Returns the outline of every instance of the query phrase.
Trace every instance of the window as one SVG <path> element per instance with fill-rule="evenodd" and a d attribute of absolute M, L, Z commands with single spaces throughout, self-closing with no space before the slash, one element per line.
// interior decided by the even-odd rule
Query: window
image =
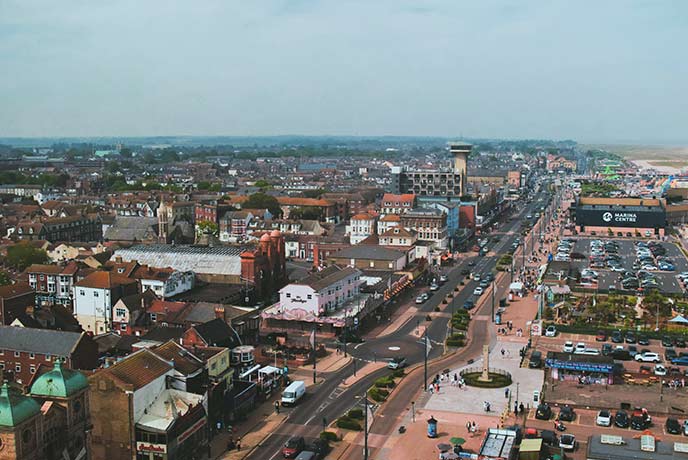
<path fill-rule="evenodd" d="M 31 365 L 30 368 L 30 372 L 31 374 L 35 374 L 36 370 L 36 369 L 35 365 Z"/>
<path fill-rule="evenodd" d="M 98 291 L 94 291 L 93 294 L 94 297 L 99 297 L 99 293 Z"/>
<path fill-rule="evenodd" d="M 151 313 L 150 316 L 150 320 L 155 322 L 156 320 L 157 322 L 157 315 L 153 313 Z"/>
<path fill-rule="evenodd" d="M 127 324 L 125 323 L 121 323 L 120 326 L 120 328 L 122 331 L 126 331 L 127 329 Z"/>
<path fill-rule="evenodd" d="M 47 361 L 51 361 L 51 356 L 50 354 L 46 354 L 45 356 L 45 360 Z"/>
<path fill-rule="evenodd" d="M 308 300 L 312 299 L 312 295 L 310 294 L 308 294 L 307 297 L 307 299 L 310 299 Z"/>
<path fill-rule="evenodd" d="M 21 365 L 17 364 L 16 366 L 15 364 L 15 372 L 17 373 L 21 373 Z"/>
<path fill-rule="evenodd" d="M 126 315 L 126 309 L 122 308 L 116 308 L 116 312 L 115 310 L 116 316 L 122 317 Z"/>
<path fill-rule="evenodd" d="M 0 370 L 4 370 L 5 368 L 5 364 L 4 362 L 0 362 Z"/>
<path fill-rule="evenodd" d="M 30 359 L 35 359 L 35 353 L 31 352 L 29 355 Z"/>
<path fill-rule="evenodd" d="M 20 357 L 21 353 L 19 351 L 15 351 L 14 353 L 14 357 Z"/>
<path fill-rule="evenodd" d="M 41 274 L 39 278 L 40 278 L 41 282 L 42 281 L 45 279 L 45 275 Z"/>
<path fill-rule="evenodd" d="M 286 297 L 289 298 L 291 298 L 291 293 L 286 293 Z"/>
<path fill-rule="evenodd" d="M 84 290 L 80 290 L 80 295 L 83 296 L 85 295 L 85 291 Z"/>

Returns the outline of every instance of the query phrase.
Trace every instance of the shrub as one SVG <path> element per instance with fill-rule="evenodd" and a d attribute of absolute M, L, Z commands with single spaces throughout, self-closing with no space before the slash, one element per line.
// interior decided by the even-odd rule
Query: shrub
<path fill-rule="evenodd" d="M 384 389 L 375 387 L 370 389 L 368 393 L 370 398 L 377 402 L 383 402 L 388 397 L 389 393 L 390 392 Z"/>
<path fill-rule="evenodd" d="M 404 369 L 396 369 L 391 374 L 393 378 L 400 378 L 404 377 L 405 373 Z"/>
<path fill-rule="evenodd" d="M 338 437 L 336 433 L 328 431 L 324 431 L 320 433 L 319 438 L 324 441 L 328 442 L 336 442 L 338 441 Z"/>
<path fill-rule="evenodd" d="M 339 428 L 357 431 L 361 431 L 362 427 L 358 421 L 353 419 L 346 416 L 342 416 L 337 420 L 336 425 Z"/>
<path fill-rule="evenodd" d="M 359 420 L 364 418 L 364 414 L 362 409 L 359 408 L 355 408 L 348 411 L 347 415 L 348 417 L 354 419 L 359 419 Z"/>
<path fill-rule="evenodd" d="M 391 375 L 390 376 L 382 377 L 377 379 L 374 383 L 375 387 L 378 388 L 390 388 L 394 387 L 395 383 Z"/>

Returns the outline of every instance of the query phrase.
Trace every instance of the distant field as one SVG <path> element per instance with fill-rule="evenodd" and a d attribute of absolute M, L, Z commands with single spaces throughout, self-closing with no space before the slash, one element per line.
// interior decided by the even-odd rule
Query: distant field
<path fill-rule="evenodd" d="M 672 167 L 680 169 L 688 166 L 688 160 L 662 160 L 658 161 L 650 160 L 649 163 L 654 166 L 667 167 Z"/>
<path fill-rule="evenodd" d="M 598 144 L 585 146 L 588 148 L 605 150 L 611 153 L 617 154 L 629 160 L 645 160 L 655 165 L 655 161 L 663 162 L 668 160 L 671 164 L 655 166 L 667 166 L 680 168 L 688 164 L 688 146 L 663 146 L 641 145 L 613 145 Z M 678 160 L 684 164 L 674 164 L 671 160 Z"/>

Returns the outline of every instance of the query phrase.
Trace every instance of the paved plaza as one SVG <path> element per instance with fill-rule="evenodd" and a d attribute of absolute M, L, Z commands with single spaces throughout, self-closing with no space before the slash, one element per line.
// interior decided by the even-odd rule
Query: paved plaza
<path fill-rule="evenodd" d="M 496 416 L 502 413 L 510 402 L 509 410 L 513 412 L 513 404 L 516 400 L 516 395 L 518 391 L 518 399 L 526 405 L 532 406 L 533 392 L 541 390 L 543 384 L 544 372 L 540 369 L 531 369 L 519 367 L 521 360 L 519 351 L 526 343 L 498 340 L 490 351 L 489 366 L 509 372 L 512 376 L 513 383 L 508 387 L 511 397 L 505 397 L 505 388 L 486 389 L 464 386 L 462 390 L 446 381 L 440 384 L 440 392 L 431 394 L 425 406 L 426 411 L 452 410 L 466 414 L 485 414 L 483 402 L 488 401 L 491 406 L 491 412 Z M 450 377 L 466 368 L 482 368 L 483 360 L 479 359 L 472 364 L 450 370 Z"/>

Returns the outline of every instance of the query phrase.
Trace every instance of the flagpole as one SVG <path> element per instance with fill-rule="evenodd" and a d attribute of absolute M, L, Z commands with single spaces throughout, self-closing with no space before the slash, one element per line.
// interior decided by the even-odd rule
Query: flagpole
<path fill-rule="evenodd" d="M 314 325 L 312 333 L 312 338 L 313 338 L 312 342 L 313 348 L 313 384 L 316 384 L 316 325 Z"/>

